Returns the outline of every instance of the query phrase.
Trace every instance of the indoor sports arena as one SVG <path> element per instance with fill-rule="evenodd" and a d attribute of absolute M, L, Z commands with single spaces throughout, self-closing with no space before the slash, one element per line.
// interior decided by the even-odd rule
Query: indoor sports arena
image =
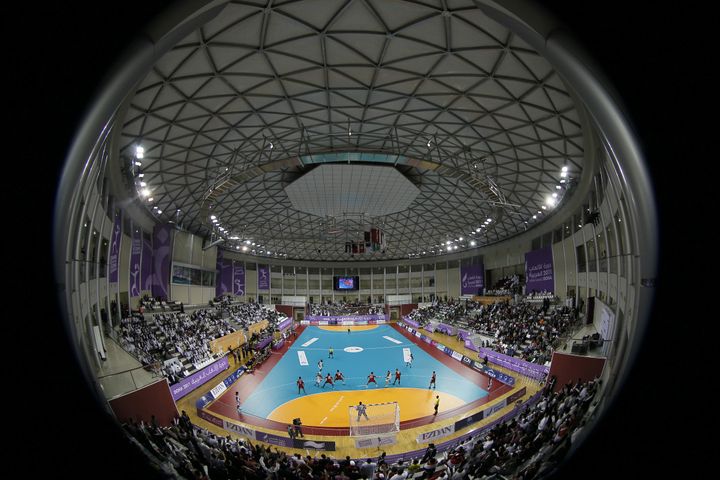
<path fill-rule="evenodd" d="M 543 479 L 557 474 L 598 424 L 621 389 L 641 345 L 649 317 L 656 277 L 658 231 L 655 199 L 643 151 L 612 88 L 593 61 L 555 18 L 530 1 L 408 0 L 223 0 L 172 3 L 133 40 L 95 95 L 67 153 L 55 203 L 55 268 L 65 326 L 91 394 L 121 441 L 150 477 L 201 479 L 270 478 L 431 479 Z"/>

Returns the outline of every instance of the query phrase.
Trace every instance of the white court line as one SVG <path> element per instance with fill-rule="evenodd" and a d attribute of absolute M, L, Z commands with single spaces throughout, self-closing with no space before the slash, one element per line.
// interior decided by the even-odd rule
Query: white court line
<path fill-rule="evenodd" d="M 402 344 L 402 342 L 392 337 L 388 336 L 383 336 L 383 338 L 397 344 Z"/>
<path fill-rule="evenodd" d="M 327 416 L 323 418 L 319 423 L 320 424 L 322 424 L 327 420 Z"/>
<path fill-rule="evenodd" d="M 335 410 L 339 404 L 344 398 L 344 395 L 341 395 L 339 399 L 336 402 L 330 409 L 329 411 L 331 412 Z"/>
<path fill-rule="evenodd" d="M 312 344 L 319 340 L 319 338 L 317 337 L 313 337 L 315 338 L 312 338 L 300 346 L 304 347 L 307 347 Z"/>

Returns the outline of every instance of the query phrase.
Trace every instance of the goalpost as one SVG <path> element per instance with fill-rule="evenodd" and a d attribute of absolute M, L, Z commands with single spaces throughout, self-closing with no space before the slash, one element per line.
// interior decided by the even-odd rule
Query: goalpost
<path fill-rule="evenodd" d="M 400 428 L 400 418 L 398 401 L 382 403 L 362 405 L 365 407 L 365 415 L 359 412 L 357 406 L 349 406 L 349 416 L 350 436 L 356 436 L 379 435 L 399 432 Z"/>

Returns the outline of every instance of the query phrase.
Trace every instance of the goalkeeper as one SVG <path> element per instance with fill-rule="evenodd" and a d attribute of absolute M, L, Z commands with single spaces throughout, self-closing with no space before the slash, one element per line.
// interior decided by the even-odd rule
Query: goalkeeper
<path fill-rule="evenodd" d="M 363 402 L 359 402 L 359 403 L 356 407 L 358 414 L 357 420 L 359 423 L 361 416 L 364 416 L 368 421 L 369 419 L 366 413 L 366 406 L 361 403 Z"/>

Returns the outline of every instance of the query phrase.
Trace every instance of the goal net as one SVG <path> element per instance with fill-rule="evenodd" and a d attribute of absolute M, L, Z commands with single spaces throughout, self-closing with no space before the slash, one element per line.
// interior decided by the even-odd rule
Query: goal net
<path fill-rule="evenodd" d="M 397 402 L 389 402 L 385 403 L 349 406 L 349 414 L 350 436 L 378 435 L 399 432 L 400 422 L 399 406 Z"/>

